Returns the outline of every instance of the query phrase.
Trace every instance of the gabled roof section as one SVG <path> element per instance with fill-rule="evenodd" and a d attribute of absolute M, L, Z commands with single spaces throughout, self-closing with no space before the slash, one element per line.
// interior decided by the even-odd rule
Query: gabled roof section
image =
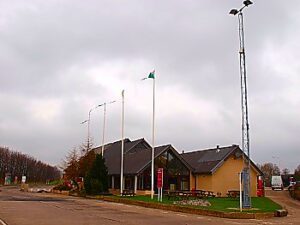
<path fill-rule="evenodd" d="M 136 155 L 138 157 L 137 160 L 127 170 L 125 163 L 124 163 L 124 173 L 126 174 L 128 172 L 128 170 L 132 172 L 133 171 L 136 170 L 136 167 L 138 167 L 139 164 L 138 158 L 141 158 L 143 160 L 143 157 L 138 157 L 138 156 L 144 156 L 149 148 L 151 147 L 143 138 L 132 141 L 129 138 L 124 139 L 124 162 L 128 161 L 128 158 L 130 158 L 131 155 Z M 109 143 L 105 145 L 104 154 L 106 165 L 108 167 L 108 172 L 109 174 L 120 174 L 120 163 L 121 163 L 121 144 L 122 144 L 121 140 L 112 143 Z M 97 154 L 101 154 L 102 151 L 102 146 L 93 149 Z"/>
<path fill-rule="evenodd" d="M 211 149 L 194 151 L 193 152 L 183 153 L 181 155 L 192 167 L 195 170 L 192 172 L 199 174 L 213 174 L 218 168 L 222 166 L 225 161 L 232 155 L 233 155 L 238 158 L 238 157 L 242 157 L 243 153 L 241 149 L 240 149 L 238 145 L 233 145 L 231 146 L 223 147 L 219 147 Z M 262 174 L 261 170 L 257 167 L 255 163 L 251 160 L 251 164 L 254 169 L 260 174 Z"/>
<path fill-rule="evenodd" d="M 236 145 L 232 145 L 232 146 L 223 147 L 219 148 L 219 147 L 211 149 L 194 151 L 193 152 L 183 153 L 181 155 L 185 161 L 187 161 L 194 169 L 194 173 L 203 174 L 210 174 L 214 172 L 218 167 L 222 165 L 225 160 L 234 152 L 240 148 Z"/>
<path fill-rule="evenodd" d="M 128 146 L 127 148 L 124 152 L 125 154 L 129 153 L 130 154 L 134 153 L 138 151 L 140 151 L 147 148 L 151 148 L 151 146 L 143 139 L 145 138 L 140 138 L 142 139 L 138 139 L 134 141 L 133 141 L 126 146 Z"/>
<path fill-rule="evenodd" d="M 124 174 L 137 174 L 143 171 L 147 167 L 151 164 L 151 155 L 152 149 L 150 145 L 142 138 L 137 140 L 132 141 L 129 139 L 125 139 L 124 150 Z M 118 141 L 105 145 L 104 156 L 109 175 L 119 175 L 120 173 L 121 145 L 121 141 Z M 191 167 L 171 145 L 164 145 L 162 146 L 155 147 L 154 154 L 155 158 L 159 156 L 169 149 L 178 157 L 189 170 L 193 170 Z M 101 146 L 94 149 L 95 152 L 99 154 L 101 153 Z"/>

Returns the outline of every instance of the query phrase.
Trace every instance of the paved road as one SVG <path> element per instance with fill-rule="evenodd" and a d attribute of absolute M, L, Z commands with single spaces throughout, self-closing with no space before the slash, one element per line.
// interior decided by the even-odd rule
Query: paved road
<path fill-rule="evenodd" d="M 218 225 L 229 224 L 237 225 L 241 224 L 248 225 L 254 224 L 269 225 L 275 225 L 284 224 L 286 225 L 299 224 L 294 217 L 280 218 L 274 218 L 266 220 L 237 220 L 200 216 L 139 207 L 93 200 L 48 194 L 23 193 L 13 188 L 6 188 L 2 187 L 2 192 L 0 192 L 0 218 L 8 225 L 51 225 L 56 224 L 71 225 L 92 225 L 96 224 L 111 225 L 119 224 L 126 225 L 170 225 L 168 224 L 177 225 Z"/>
<path fill-rule="evenodd" d="M 288 220 L 292 221 L 296 224 L 298 224 L 300 225 L 300 201 L 295 200 L 291 199 L 287 190 L 283 191 L 278 191 L 266 190 L 266 196 L 270 198 L 274 201 L 278 203 L 288 210 Z"/>

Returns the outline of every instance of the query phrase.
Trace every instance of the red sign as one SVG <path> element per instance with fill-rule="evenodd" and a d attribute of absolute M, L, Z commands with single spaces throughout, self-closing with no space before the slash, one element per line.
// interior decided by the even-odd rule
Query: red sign
<path fill-rule="evenodd" d="M 157 173 L 157 188 L 162 188 L 163 186 L 163 168 L 158 168 Z"/>

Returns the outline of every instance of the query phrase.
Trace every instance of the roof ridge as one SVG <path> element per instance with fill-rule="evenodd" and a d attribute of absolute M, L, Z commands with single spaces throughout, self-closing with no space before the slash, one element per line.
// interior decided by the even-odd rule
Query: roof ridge
<path fill-rule="evenodd" d="M 169 144 L 164 144 L 166 145 L 162 145 L 154 147 L 155 148 L 168 147 L 173 145 Z"/>
<path fill-rule="evenodd" d="M 180 153 L 183 154 L 189 154 L 196 153 L 200 152 L 209 151 L 220 149 L 221 150 L 226 148 L 237 147 L 240 145 L 233 144 L 233 145 L 226 146 L 220 147 L 211 148 L 207 149 L 199 150 L 193 150 L 189 152 Z"/>

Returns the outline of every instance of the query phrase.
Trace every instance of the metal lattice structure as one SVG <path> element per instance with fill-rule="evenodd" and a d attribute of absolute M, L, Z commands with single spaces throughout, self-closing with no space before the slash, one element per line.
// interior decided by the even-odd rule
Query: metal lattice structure
<path fill-rule="evenodd" d="M 251 208 L 250 182 L 250 147 L 249 132 L 248 109 L 247 85 L 246 66 L 245 55 L 244 36 L 243 15 L 241 11 L 238 15 L 239 23 L 239 28 L 240 50 L 239 52 L 240 56 L 240 65 L 241 87 L 241 96 L 242 118 L 242 144 L 244 155 L 243 159 L 244 159 L 243 180 L 243 208 Z"/>
<path fill-rule="evenodd" d="M 240 48 L 239 53 L 241 85 L 241 97 L 242 119 L 242 149 L 244 153 L 243 155 L 244 167 L 242 172 L 243 194 L 243 199 L 242 204 L 243 208 L 251 208 L 250 177 L 250 145 L 249 132 L 248 109 L 247 84 L 246 67 L 245 51 L 244 28 L 243 14 L 242 12 L 244 8 L 252 4 L 251 0 L 243 1 L 244 5 L 240 10 L 235 9 L 231 9 L 230 14 L 237 15 L 239 24 L 239 36 Z"/>

